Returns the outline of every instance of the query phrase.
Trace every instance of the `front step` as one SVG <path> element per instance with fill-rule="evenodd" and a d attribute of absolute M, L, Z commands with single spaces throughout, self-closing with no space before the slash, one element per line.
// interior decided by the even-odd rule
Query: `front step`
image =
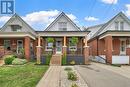
<path fill-rule="evenodd" d="M 62 66 L 61 65 L 62 55 L 60 54 L 54 54 L 56 55 L 52 55 L 52 57 L 50 63 L 51 66 L 56 65 Z"/>

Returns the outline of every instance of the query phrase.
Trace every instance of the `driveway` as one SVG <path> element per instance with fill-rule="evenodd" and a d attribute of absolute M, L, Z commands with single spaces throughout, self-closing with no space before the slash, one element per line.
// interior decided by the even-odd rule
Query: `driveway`
<path fill-rule="evenodd" d="M 88 87 L 130 87 L 130 79 L 126 77 L 111 71 L 101 67 L 94 64 L 90 65 L 87 65 L 75 66 L 75 69 L 79 72 L 82 77 L 86 82 L 88 85 Z"/>

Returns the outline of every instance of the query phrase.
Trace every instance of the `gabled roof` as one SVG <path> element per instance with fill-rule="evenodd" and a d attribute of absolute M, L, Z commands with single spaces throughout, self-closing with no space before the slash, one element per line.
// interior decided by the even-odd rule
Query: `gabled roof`
<path fill-rule="evenodd" d="M 36 34 L 34 29 L 22 19 L 19 15 L 15 13 L 7 22 L 3 25 L 0 31 L 2 31 L 9 22 L 13 20 L 13 18 L 17 18 L 26 25 L 27 25 L 28 28 L 29 26 L 29 29 L 32 29 L 30 30 Z"/>
<path fill-rule="evenodd" d="M 47 31 L 60 19 L 63 15 L 75 28 L 79 31 L 81 31 L 79 27 L 67 16 L 63 11 L 51 24 L 43 31 Z"/>
<path fill-rule="evenodd" d="M 130 25 L 130 19 L 129 21 L 128 17 L 126 17 L 124 13 L 121 12 L 119 13 L 106 23 L 102 25 L 102 27 L 91 37 L 94 38 L 100 35 L 101 34 L 103 34 L 101 32 L 113 21 L 120 16 L 122 16 L 125 21 L 126 19 L 126 23 L 127 21 Z"/>

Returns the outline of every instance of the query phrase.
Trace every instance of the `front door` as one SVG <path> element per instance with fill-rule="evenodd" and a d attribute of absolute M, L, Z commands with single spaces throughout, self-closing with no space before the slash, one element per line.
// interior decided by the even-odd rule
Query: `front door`
<path fill-rule="evenodd" d="M 62 53 L 62 41 L 61 40 L 57 40 L 56 43 L 56 53 Z"/>
<path fill-rule="evenodd" d="M 126 40 L 121 40 L 120 43 L 120 55 L 126 55 Z"/>

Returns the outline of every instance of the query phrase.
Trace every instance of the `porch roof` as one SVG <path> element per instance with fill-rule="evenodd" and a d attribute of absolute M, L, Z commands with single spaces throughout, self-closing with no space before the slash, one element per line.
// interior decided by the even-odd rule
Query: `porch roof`
<path fill-rule="evenodd" d="M 130 36 L 130 31 L 122 31 L 116 30 L 118 31 L 113 30 L 115 31 L 110 30 L 108 31 L 107 31 L 103 33 L 99 36 L 99 39 L 102 39 L 106 37 L 107 36 L 122 36 L 120 37 L 125 36 Z"/>
<path fill-rule="evenodd" d="M 0 32 L 0 38 L 19 38 L 23 37 L 28 36 L 31 38 L 35 40 L 36 38 L 36 36 L 29 32 Z"/>
<path fill-rule="evenodd" d="M 82 36 L 80 37 L 84 36 L 88 36 L 86 35 L 90 32 L 88 31 L 36 31 L 39 36 L 44 36 L 42 37 L 46 36 L 44 37 L 49 36 L 53 36 L 54 38 L 54 36 L 58 37 L 63 36 Z"/>

